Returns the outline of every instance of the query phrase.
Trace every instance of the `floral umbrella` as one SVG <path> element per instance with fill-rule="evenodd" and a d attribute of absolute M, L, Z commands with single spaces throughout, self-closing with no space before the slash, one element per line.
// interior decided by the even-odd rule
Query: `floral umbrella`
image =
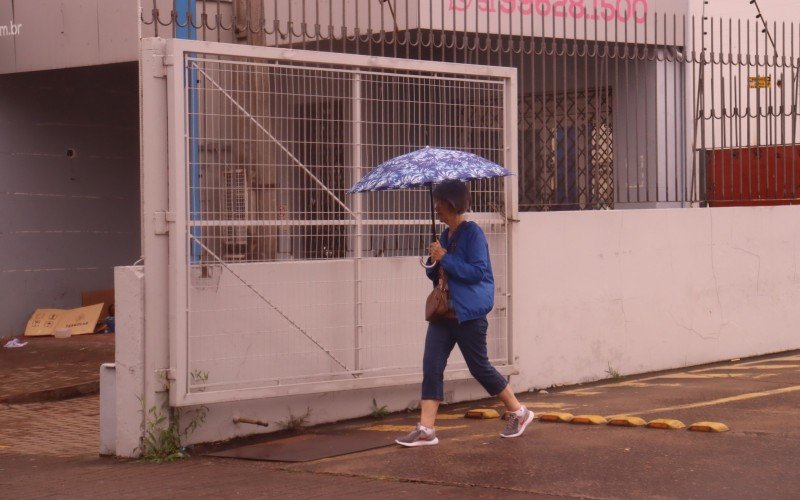
<path fill-rule="evenodd" d="M 513 175 L 510 171 L 497 164 L 475 154 L 458 150 L 427 147 L 393 158 L 377 166 L 361 179 L 350 189 L 348 193 L 391 190 L 428 186 L 431 199 L 432 236 L 436 242 L 435 216 L 433 206 L 433 185 L 446 180 L 458 180 L 465 181 Z"/>

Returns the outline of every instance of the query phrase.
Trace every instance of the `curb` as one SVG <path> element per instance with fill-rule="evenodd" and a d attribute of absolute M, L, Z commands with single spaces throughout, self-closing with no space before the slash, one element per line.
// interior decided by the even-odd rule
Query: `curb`
<path fill-rule="evenodd" d="M 99 380 L 88 382 L 73 385 L 54 388 L 31 392 L 14 394 L 7 396 L 0 397 L 0 404 L 19 404 L 58 401 L 73 398 L 89 395 L 99 394 L 100 385 Z"/>

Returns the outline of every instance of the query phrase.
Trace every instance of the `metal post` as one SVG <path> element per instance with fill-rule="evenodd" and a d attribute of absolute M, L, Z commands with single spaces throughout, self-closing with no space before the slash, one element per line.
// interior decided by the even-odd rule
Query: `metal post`
<path fill-rule="evenodd" d="M 362 359 L 361 347 L 363 328 L 363 297 L 362 268 L 363 247 L 362 200 L 364 195 L 357 195 L 352 197 L 354 221 L 353 248 L 354 270 L 354 330 L 355 335 L 354 342 L 354 370 L 362 370 Z M 357 73 L 353 75 L 352 102 L 352 129 L 353 159 L 353 177 L 355 182 L 359 176 L 362 169 L 361 104 L 361 75 Z"/>
<path fill-rule="evenodd" d="M 505 213 L 506 243 L 505 257 L 506 261 L 506 311 L 507 359 L 510 366 L 514 365 L 515 359 L 513 321 L 513 307 L 515 238 L 516 227 L 514 223 L 518 221 L 518 185 L 515 179 L 507 177 L 503 180 L 505 201 L 504 206 Z M 518 89 L 517 74 L 515 69 L 514 75 L 506 80 L 504 87 L 504 120 L 503 155 L 504 167 L 517 174 L 518 170 L 518 122 Z"/>
<path fill-rule="evenodd" d="M 196 67 L 187 67 L 184 77 L 188 93 L 187 97 L 188 111 L 189 136 L 190 190 L 190 216 L 193 221 L 199 219 L 200 211 L 200 195 L 198 158 L 199 154 L 198 131 L 199 131 L 198 114 L 199 107 L 197 86 L 198 76 Z M 193 24 L 196 17 L 196 2 L 192 0 L 176 0 L 176 11 L 178 23 L 175 29 L 176 38 L 180 39 L 195 40 L 197 35 Z M 191 264 L 199 263 L 200 258 L 200 247 L 193 241 L 191 248 Z M 191 229 L 191 234 L 196 240 L 200 238 L 200 227 L 194 225 Z M 185 21 L 185 26 L 180 26 L 181 19 Z"/>

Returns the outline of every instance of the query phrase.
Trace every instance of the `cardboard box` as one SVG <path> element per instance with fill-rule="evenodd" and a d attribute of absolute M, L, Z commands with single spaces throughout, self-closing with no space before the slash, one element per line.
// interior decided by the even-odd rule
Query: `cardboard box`
<path fill-rule="evenodd" d="M 93 334 L 104 307 L 102 303 L 70 310 L 54 309 L 37 309 L 28 321 L 24 336 L 52 336 L 57 329 L 68 328 L 72 335 Z"/>
<path fill-rule="evenodd" d="M 115 299 L 114 294 L 114 289 L 106 289 L 102 290 L 81 291 L 82 307 L 103 303 L 104 306 L 100 314 L 100 321 L 104 321 L 107 316 L 114 316 L 113 312 Z"/>

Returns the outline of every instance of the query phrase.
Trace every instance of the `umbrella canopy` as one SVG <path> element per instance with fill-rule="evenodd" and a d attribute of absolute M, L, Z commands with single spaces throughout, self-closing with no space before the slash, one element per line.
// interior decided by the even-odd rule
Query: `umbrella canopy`
<path fill-rule="evenodd" d="M 427 147 L 391 159 L 377 166 L 361 179 L 350 189 L 349 193 L 389 190 L 428 186 L 447 180 L 460 180 L 464 181 L 512 175 L 510 171 L 482 157 L 465 151 Z"/>
<path fill-rule="evenodd" d="M 463 151 L 439 148 L 428 147 L 393 158 L 377 166 L 354 185 L 348 192 L 353 193 L 401 189 L 428 186 L 431 200 L 431 222 L 432 242 L 437 240 L 433 202 L 433 185 L 446 180 L 458 180 L 465 181 L 514 175 L 513 173 L 499 165 L 475 154 Z"/>

